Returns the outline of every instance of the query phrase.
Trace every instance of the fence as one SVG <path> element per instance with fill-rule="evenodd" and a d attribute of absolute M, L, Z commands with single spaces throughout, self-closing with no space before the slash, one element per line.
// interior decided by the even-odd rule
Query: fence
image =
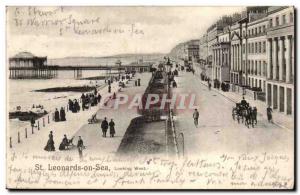
<path fill-rule="evenodd" d="M 41 130 L 50 125 L 55 120 L 54 117 L 54 112 L 49 112 L 49 113 L 40 118 L 36 120 L 35 121 L 34 125 L 31 125 L 30 121 L 23 129 L 18 129 L 16 133 L 14 135 L 13 130 L 10 129 L 9 135 L 10 133 L 9 142 L 9 147 L 12 148 L 17 144 L 18 144 L 29 138 L 32 135 L 37 133 Z M 69 108 L 68 105 L 66 106 L 62 106 L 66 112 L 69 112 Z M 77 101 L 80 101 L 80 99 L 77 99 Z"/>

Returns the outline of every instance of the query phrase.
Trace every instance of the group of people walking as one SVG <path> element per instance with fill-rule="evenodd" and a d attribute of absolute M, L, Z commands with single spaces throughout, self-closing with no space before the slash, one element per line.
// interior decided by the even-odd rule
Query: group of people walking
<path fill-rule="evenodd" d="M 77 99 L 74 99 L 73 101 L 70 99 L 69 98 L 68 104 L 69 110 L 73 112 L 71 113 L 76 113 L 80 111 L 80 107 L 78 102 Z"/>
<path fill-rule="evenodd" d="M 82 109 L 83 111 L 89 109 L 89 107 L 92 107 L 98 105 L 98 103 L 100 103 L 102 97 L 99 92 L 97 95 L 97 90 L 95 89 L 94 93 L 90 93 L 86 94 L 82 93 L 81 98 L 82 105 Z"/>
<path fill-rule="evenodd" d="M 66 121 L 66 115 L 65 110 L 62 106 L 59 112 L 57 108 L 56 107 L 54 114 L 54 121 L 57 122 L 62 121 Z"/>
<path fill-rule="evenodd" d="M 103 137 L 106 137 L 107 131 L 109 127 L 109 131 L 110 137 L 114 137 L 115 133 L 115 124 L 112 118 L 110 122 L 108 122 L 106 117 L 105 117 L 101 124 L 102 134 Z"/>

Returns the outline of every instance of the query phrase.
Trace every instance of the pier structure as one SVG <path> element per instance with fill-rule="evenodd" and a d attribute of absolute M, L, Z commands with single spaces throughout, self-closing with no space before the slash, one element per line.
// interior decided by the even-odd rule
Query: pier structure
<path fill-rule="evenodd" d="M 57 67 L 55 66 L 48 66 L 46 65 L 47 61 L 47 57 L 42 57 L 34 56 L 32 53 L 28 52 L 21 52 L 10 58 L 9 59 L 9 78 L 12 79 L 48 79 L 53 78 L 57 76 Z"/>
<path fill-rule="evenodd" d="M 113 69 L 118 74 L 124 72 L 149 72 L 153 64 L 151 63 L 133 63 L 126 65 L 122 65 L 122 63 L 119 59 L 114 65 L 105 65 L 107 66 L 99 65 L 47 65 L 47 57 L 40 57 L 36 56 L 29 52 L 20 52 L 14 56 L 9 59 L 9 79 L 47 79 L 56 78 L 58 74 L 58 71 L 73 71 L 74 78 L 82 78 L 82 72 L 86 70 L 106 70 L 107 77 L 111 77 Z"/>

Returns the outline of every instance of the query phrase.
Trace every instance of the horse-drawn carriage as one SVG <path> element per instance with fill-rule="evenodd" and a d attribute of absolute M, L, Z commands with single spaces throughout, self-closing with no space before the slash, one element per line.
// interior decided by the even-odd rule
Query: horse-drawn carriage
<path fill-rule="evenodd" d="M 252 109 L 249 104 L 249 103 L 244 102 L 246 103 L 236 103 L 236 107 L 233 107 L 232 112 L 232 114 L 233 120 L 237 119 L 238 123 L 240 123 L 240 121 L 246 125 L 249 129 L 249 125 L 253 125 L 251 126 L 254 127 L 254 123 L 257 124 L 257 111 L 255 107 Z"/>

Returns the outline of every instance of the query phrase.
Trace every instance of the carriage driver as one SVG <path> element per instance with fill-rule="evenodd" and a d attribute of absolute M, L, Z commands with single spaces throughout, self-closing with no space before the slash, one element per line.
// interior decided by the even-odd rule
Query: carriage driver
<path fill-rule="evenodd" d="M 241 105 L 247 107 L 247 102 L 244 97 L 243 95 L 243 99 L 241 101 Z"/>

